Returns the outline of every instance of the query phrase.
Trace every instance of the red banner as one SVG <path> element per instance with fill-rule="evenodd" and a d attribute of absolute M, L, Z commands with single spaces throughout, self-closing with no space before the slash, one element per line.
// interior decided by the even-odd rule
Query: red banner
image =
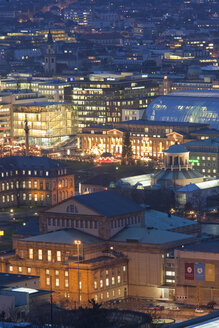
<path fill-rule="evenodd" d="M 188 280 L 194 280 L 194 263 L 185 263 L 185 279 Z"/>

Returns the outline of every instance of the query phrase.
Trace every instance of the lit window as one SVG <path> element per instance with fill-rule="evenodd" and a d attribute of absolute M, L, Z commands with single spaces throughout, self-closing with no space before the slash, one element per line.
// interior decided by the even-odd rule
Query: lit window
<path fill-rule="evenodd" d="M 52 259 L 52 254 L 51 250 L 48 250 L 47 253 L 47 259 L 50 263 Z"/>
<path fill-rule="evenodd" d="M 97 289 L 97 281 L 94 281 L 94 289 Z"/>
<path fill-rule="evenodd" d="M 6 184 L 2 183 L 2 191 L 6 190 L 5 189 L 5 185 Z"/>
<path fill-rule="evenodd" d="M 106 275 L 110 274 L 109 273 L 107 269 L 106 271 Z"/>
<path fill-rule="evenodd" d="M 82 289 L 82 282 L 80 280 L 79 284 L 79 288 Z"/>
<path fill-rule="evenodd" d="M 109 292 L 107 292 L 106 295 L 107 298 L 109 298 Z"/>
<path fill-rule="evenodd" d="M 12 272 L 13 272 L 13 266 L 9 266 L 9 271 Z"/>
<path fill-rule="evenodd" d="M 121 282 L 121 278 L 120 275 L 118 275 L 117 280 L 118 284 L 119 283 Z"/>
<path fill-rule="evenodd" d="M 50 274 L 50 270 L 48 269 L 46 269 L 46 274 L 49 275 Z"/>
<path fill-rule="evenodd" d="M 103 299 L 103 294 L 101 292 L 100 298 Z"/>
<path fill-rule="evenodd" d="M 5 196 L 3 194 L 2 198 L 2 202 L 5 203 Z"/>
<path fill-rule="evenodd" d="M 59 287 L 59 278 L 56 278 L 55 281 L 55 286 L 58 287 Z"/>
<path fill-rule="evenodd" d="M 126 266 L 123 266 L 123 272 L 127 271 L 126 270 Z"/>
<path fill-rule="evenodd" d="M 26 193 L 23 193 L 23 200 L 26 200 Z"/>
<path fill-rule="evenodd" d="M 46 285 L 49 286 L 50 284 L 50 277 L 46 277 Z"/>
<path fill-rule="evenodd" d="M 166 271 L 166 275 L 169 276 L 175 276 L 175 272 L 171 271 Z"/>
<path fill-rule="evenodd" d="M 22 267 L 18 267 L 18 271 L 21 272 L 22 272 Z"/>
<path fill-rule="evenodd" d="M 42 260 L 42 249 L 38 249 L 38 260 Z"/>
<path fill-rule="evenodd" d="M 47 172 L 46 170 L 46 176 L 50 175 L 49 174 L 48 170 Z"/>
<path fill-rule="evenodd" d="M 34 181 L 34 189 L 37 189 L 37 181 Z"/>
<path fill-rule="evenodd" d="M 59 270 L 55 270 L 55 275 L 59 275 Z"/>
<path fill-rule="evenodd" d="M 28 197 L 29 201 L 33 200 L 32 199 L 32 194 L 29 194 Z"/>
<path fill-rule="evenodd" d="M 202 160 L 205 160 L 205 156 L 202 156 Z"/>
<path fill-rule="evenodd" d="M 69 275 L 68 271 L 65 271 L 65 277 L 68 277 Z"/>
<path fill-rule="evenodd" d="M 103 288 L 103 280 L 100 280 L 100 288 Z"/>
<path fill-rule="evenodd" d="M 37 201 L 37 194 L 34 194 L 34 201 Z"/>
<path fill-rule="evenodd" d="M 61 260 L 61 251 L 57 251 L 56 255 L 57 253 L 57 261 L 60 262 Z"/>
<path fill-rule="evenodd" d="M 29 248 L 29 259 L 33 259 L 33 248 Z"/>
<path fill-rule="evenodd" d="M 23 169 L 22 174 L 25 175 L 25 170 L 24 171 Z"/>
<path fill-rule="evenodd" d="M 31 188 L 32 186 L 31 185 L 31 181 L 28 181 L 28 188 L 32 189 Z"/>
<path fill-rule="evenodd" d="M 109 278 L 106 278 L 106 287 L 110 286 L 109 285 Z"/>
<path fill-rule="evenodd" d="M 118 294 L 120 297 L 121 292 L 120 288 L 119 290 L 118 288 Z"/>
<path fill-rule="evenodd" d="M 112 285 L 116 284 L 115 283 L 115 277 L 112 277 Z"/>
<path fill-rule="evenodd" d="M 97 295 L 95 295 L 95 301 L 99 300 L 98 299 Z"/>
<path fill-rule="evenodd" d="M 65 279 L 65 286 L 66 288 L 69 287 L 69 283 L 68 279 Z"/>
<path fill-rule="evenodd" d="M 173 279 L 174 280 L 170 279 L 166 279 L 166 282 L 169 283 L 175 283 L 175 280 Z"/>
<path fill-rule="evenodd" d="M 31 170 L 28 170 L 28 175 L 31 175 Z"/>

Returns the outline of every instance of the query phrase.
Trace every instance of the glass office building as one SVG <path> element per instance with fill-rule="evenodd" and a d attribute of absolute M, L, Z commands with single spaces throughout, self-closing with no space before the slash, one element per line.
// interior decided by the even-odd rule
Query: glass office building
<path fill-rule="evenodd" d="M 172 122 L 180 122 L 201 123 L 205 123 L 210 124 L 210 127 L 215 128 L 219 128 L 219 91 L 205 90 L 188 90 L 190 91 L 177 92 L 169 94 L 165 96 L 160 96 L 150 103 L 146 110 L 146 115 L 149 120 Z"/>

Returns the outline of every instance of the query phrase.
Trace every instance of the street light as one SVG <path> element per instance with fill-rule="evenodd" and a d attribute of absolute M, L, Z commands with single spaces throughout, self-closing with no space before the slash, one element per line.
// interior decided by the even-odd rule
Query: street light
<path fill-rule="evenodd" d="M 76 240 L 75 239 L 74 244 L 77 245 L 77 249 L 78 261 L 78 307 L 80 307 L 80 273 L 79 268 L 80 252 L 80 248 L 81 242 L 80 240 Z"/>

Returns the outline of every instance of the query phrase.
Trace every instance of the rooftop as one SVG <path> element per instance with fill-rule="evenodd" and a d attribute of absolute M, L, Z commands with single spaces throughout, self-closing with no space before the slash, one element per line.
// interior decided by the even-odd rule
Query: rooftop
<path fill-rule="evenodd" d="M 194 226 L 198 224 L 197 222 L 183 218 L 173 215 L 169 217 L 167 213 L 156 211 L 157 210 L 148 209 L 145 213 L 145 223 L 146 227 L 153 227 L 154 229 L 165 230 L 170 230 L 174 229 L 193 225 Z"/>
<path fill-rule="evenodd" d="M 4 273 L 0 273 L 0 286 L 2 286 L 11 284 L 15 283 L 15 284 L 25 280 L 34 279 L 38 278 L 37 277 L 37 276 L 15 274 Z"/>
<path fill-rule="evenodd" d="M 182 193 L 192 192 L 198 190 L 213 188 L 219 187 L 219 179 L 214 179 L 216 180 L 213 180 L 201 182 L 194 184 L 190 184 L 186 185 L 181 188 L 180 188 L 176 191 Z"/>
<path fill-rule="evenodd" d="M 194 244 L 187 246 L 186 245 L 183 249 L 183 251 L 200 252 L 206 252 L 215 253 L 219 253 L 219 240 L 218 238 L 216 239 L 204 241 Z"/>
<path fill-rule="evenodd" d="M 142 211 L 142 207 L 137 204 L 129 199 L 126 198 L 118 193 L 114 192 L 116 191 L 107 190 L 107 191 L 98 192 L 89 194 L 74 196 L 73 199 L 89 208 L 90 208 L 97 212 L 106 217 L 110 217 L 115 216 Z"/>
<path fill-rule="evenodd" d="M 167 153 L 187 153 L 189 152 L 183 145 L 179 144 L 174 144 L 176 145 L 171 145 L 168 149 L 163 152 Z"/>
<path fill-rule="evenodd" d="M 139 243 L 156 245 L 162 245 L 167 244 L 172 242 L 176 242 L 189 240 L 194 237 L 190 235 L 167 231 L 155 229 L 150 227 L 146 228 L 147 227 L 126 227 L 121 231 L 111 238 L 112 241 L 122 242 Z"/>
<path fill-rule="evenodd" d="M 19 171 L 28 170 L 35 170 L 39 173 L 39 170 L 45 171 L 49 171 L 53 169 L 62 169 L 66 168 L 66 165 L 62 164 L 62 163 L 47 157 L 29 156 L 10 156 L 6 157 L 0 158 L 0 168 L 1 172 L 12 170 L 21 170 Z"/>
<path fill-rule="evenodd" d="M 73 229 L 63 229 L 65 230 L 60 230 L 44 234 L 26 238 L 22 240 L 29 242 L 53 243 L 61 244 L 74 245 L 74 241 L 76 240 L 80 240 L 84 245 L 93 244 L 99 243 L 101 240 L 100 238 L 96 237 L 81 231 Z"/>

